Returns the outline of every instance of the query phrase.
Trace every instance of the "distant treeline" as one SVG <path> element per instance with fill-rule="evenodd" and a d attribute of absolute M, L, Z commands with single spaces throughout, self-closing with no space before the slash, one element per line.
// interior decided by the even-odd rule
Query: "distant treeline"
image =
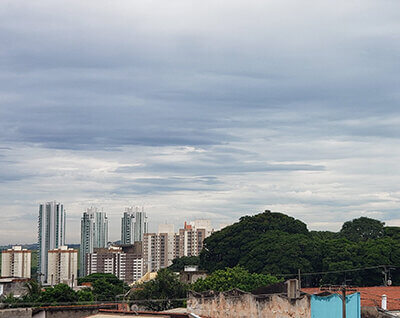
<path fill-rule="evenodd" d="M 251 272 L 276 275 L 277 277 L 292 278 L 301 270 L 303 286 L 317 286 L 325 284 L 341 284 L 345 282 L 350 285 L 366 286 L 381 285 L 390 280 L 396 285 L 400 285 L 400 227 L 386 227 L 383 222 L 369 218 L 363 217 L 351 221 L 345 222 L 339 232 L 319 231 L 309 231 L 305 223 L 281 213 L 266 211 L 258 215 L 242 217 L 239 222 L 227 227 L 205 239 L 204 248 L 201 253 L 199 263 L 200 267 L 210 272 L 228 267 L 242 266 Z M 380 265 L 388 265 L 388 267 L 376 267 Z"/>

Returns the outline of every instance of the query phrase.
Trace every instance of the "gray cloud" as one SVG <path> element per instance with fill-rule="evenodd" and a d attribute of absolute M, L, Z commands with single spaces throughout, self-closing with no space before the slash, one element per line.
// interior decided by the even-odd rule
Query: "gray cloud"
<path fill-rule="evenodd" d="M 181 219 L 183 211 L 187 217 L 211 216 L 215 222 L 236 220 L 244 212 L 252 213 L 268 208 L 285 211 L 315 225 L 335 229 L 340 221 L 359 215 L 376 215 L 389 222 L 397 218 L 395 213 L 398 202 L 399 96 L 399 58 L 400 4 L 395 1 L 366 0 L 362 4 L 346 1 L 313 3 L 312 7 L 293 0 L 263 2 L 255 1 L 203 1 L 195 4 L 178 1 L 135 2 L 122 0 L 117 3 L 42 0 L 33 2 L 5 0 L 0 5 L 0 127 L 0 206 L 25 219 L 25 215 L 35 215 L 38 201 L 57 199 L 66 203 L 73 226 L 79 226 L 79 215 L 88 204 L 103 206 L 114 216 L 119 215 L 125 205 L 139 203 L 148 206 L 155 219 Z M 31 219 L 26 216 L 25 228 L 20 230 L 7 221 L 8 236 L 14 229 L 29 241 L 36 236 L 29 233 Z M 118 238 L 119 218 L 111 228 Z"/>

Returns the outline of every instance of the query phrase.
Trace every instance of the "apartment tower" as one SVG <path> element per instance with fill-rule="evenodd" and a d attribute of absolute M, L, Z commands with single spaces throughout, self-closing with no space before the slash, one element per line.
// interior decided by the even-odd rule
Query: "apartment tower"
<path fill-rule="evenodd" d="M 148 232 L 148 219 L 143 207 L 141 209 L 138 207 L 129 207 L 125 209 L 124 216 L 122 217 L 121 224 L 121 243 L 126 244 L 132 244 L 135 242 L 143 242 L 143 235 Z"/>
<path fill-rule="evenodd" d="M 39 205 L 38 234 L 39 247 L 38 260 L 38 273 L 41 283 L 47 282 L 48 278 L 48 251 L 59 248 L 61 246 L 65 245 L 65 233 L 66 213 L 62 204 L 58 202 L 55 201 L 51 202 L 43 203 Z"/>
<path fill-rule="evenodd" d="M 12 249 L 4 250 L 3 249 L 2 254 L 1 273 L 2 277 L 31 278 L 31 250 L 24 249 L 20 246 L 13 246 Z"/>
<path fill-rule="evenodd" d="M 76 286 L 77 274 L 78 251 L 67 247 L 68 246 L 62 246 L 59 248 L 48 251 L 48 284 L 52 285 L 56 285 L 62 283 L 69 285 L 71 287 Z"/>
<path fill-rule="evenodd" d="M 98 208 L 92 207 L 86 210 L 83 214 L 81 221 L 81 234 L 80 257 L 80 276 L 84 276 L 86 272 L 86 263 L 85 258 L 88 253 L 92 253 L 95 248 L 103 248 L 107 247 L 108 241 L 108 219 L 106 213 L 102 211 L 98 211 Z"/>

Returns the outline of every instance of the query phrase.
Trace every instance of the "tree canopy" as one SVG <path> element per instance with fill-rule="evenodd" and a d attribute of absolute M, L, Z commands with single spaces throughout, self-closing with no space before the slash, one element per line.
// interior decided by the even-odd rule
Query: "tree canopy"
<path fill-rule="evenodd" d="M 366 217 L 361 217 L 344 223 L 340 232 L 342 236 L 352 241 L 365 241 L 369 239 L 374 239 L 383 237 L 385 233 L 384 228 L 384 223 L 380 221 Z"/>
<path fill-rule="evenodd" d="M 308 231 L 306 225 L 300 221 L 280 213 L 274 213 L 267 211 L 258 215 L 242 217 L 240 221 L 213 234 L 204 240 L 204 248 L 200 255 L 200 265 L 211 273 L 217 270 L 223 270 L 227 267 L 233 268 L 238 265 L 253 273 L 270 274 L 283 278 L 297 273 L 299 269 L 304 273 L 333 271 L 337 273 L 305 275 L 302 282 L 303 286 L 317 286 L 323 284 L 340 284 L 344 282 L 361 286 L 381 285 L 383 281 L 382 268 L 370 268 L 382 265 L 400 265 L 400 228 L 394 227 L 385 227 L 383 222 L 363 217 L 344 223 L 341 232 L 315 231 Z M 391 272 L 393 284 L 400 284 L 400 269 Z M 367 268 L 363 270 L 342 272 L 350 269 Z"/>
<path fill-rule="evenodd" d="M 182 257 L 181 257 L 173 259 L 172 263 L 173 264 L 169 266 L 168 269 L 174 272 L 178 272 L 183 271 L 185 266 L 190 265 L 199 265 L 200 263 L 200 258 L 197 256 L 184 257 L 186 256 Z"/>

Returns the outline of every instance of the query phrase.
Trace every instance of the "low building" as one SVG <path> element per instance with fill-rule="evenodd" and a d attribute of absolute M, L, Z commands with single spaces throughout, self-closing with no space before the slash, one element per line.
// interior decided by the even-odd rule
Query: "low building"
<path fill-rule="evenodd" d="M 374 287 L 352 287 L 353 290 L 352 293 L 356 292 L 360 293 L 361 302 L 361 306 L 364 312 L 369 312 L 368 317 L 373 317 L 375 311 L 377 318 L 378 314 L 377 308 L 381 312 L 383 311 L 395 316 L 400 316 L 400 286 L 376 286 Z M 302 288 L 302 291 L 307 293 L 317 295 L 323 291 L 319 288 Z"/>
<path fill-rule="evenodd" d="M 3 249 L 1 258 L 2 260 L 1 271 L 2 277 L 7 277 L 30 278 L 31 276 L 31 250 L 24 249 L 20 246 L 14 246 L 10 249 L 4 250 Z"/>
<path fill-rule="evenodd" d="M 180 272 L 180 281 L 187 284 L 191 284 L 195 282 L 200 278 L 204 278 L 203 279 L 207 277 L 207 275 L 206 271 L 200 270 L 199 270 L 197 265 L 191 265 L 189 266 L 185 266 L 183 271 Z"/>
<path fill-rule="evenodd" d="M 63 283 L 67 284 L 72 287 L 77 285 L 77 278 L 78 256 L 78 251 L 73 249 L 66 246 L 62 246 L 59 248 L 48 251 L 48 284 L 53 285 L 51 286 Z"/>
<path fill-rule="evenodd" d="M 28 291 L 26 284 L 31 279 L 27 278 L 14 278 L 8 277 L 10 278 L 0 278 L 0 298 L 5 297 L 11 294 L 15 297 L 19 298 L 20 297 L 25 295 Z"/>

